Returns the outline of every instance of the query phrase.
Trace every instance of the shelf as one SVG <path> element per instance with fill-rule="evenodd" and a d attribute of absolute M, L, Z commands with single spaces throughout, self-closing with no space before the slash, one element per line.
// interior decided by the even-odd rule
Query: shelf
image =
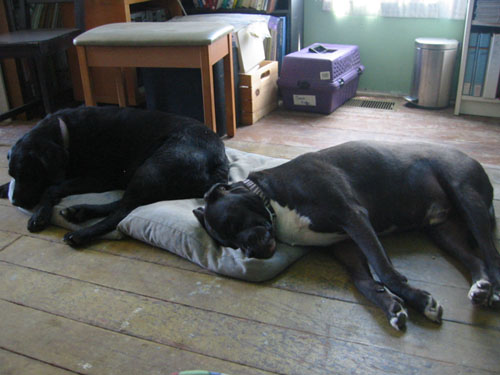
<path fill-rule="evenodd" d="M 500 99 L 499 98 L 491 99 L 480 97 L 476 97 L 472 96 L 462 95 L 462 100 L 465 101 L 478 102 L 494 104 L 498 104 L 500 103 Z"/>
<path fill-rule="evenodd" d="M 471 23 L 472 26 L 490 27 L 496 27 L 500 28 L 500 24 L 496 24 L 480 22 L 473 20 Z"/>
<path fill-rule="evenodd" d="M 500 99 L 488 99 L 477 97 L 465 96 L 461 96 L 461 101 L 460 105 L 459 114 L 465 114 L 482 116 L 495 117 L 500 117 Z"/>
<path fill-rule="evenodd" d="M 469 41 L 472 27 L 489 27 L 500 28 L 500 24 L 490 24 L 479 22 L 473 20 L 474 0 L 469 0 L 466 18 L 464 36 L 462 46 L 462 53 L 460 63 L 460 68 L 458 81 L 457 94 L 455 104 L 454 113 L 455 115 L 464 114 L 494 117 L 500 117 L 500 99 L 490 99 L 479 97 L 475 97 L 462 94 L 463 90 L 463 85 L 467 60 Z"/>

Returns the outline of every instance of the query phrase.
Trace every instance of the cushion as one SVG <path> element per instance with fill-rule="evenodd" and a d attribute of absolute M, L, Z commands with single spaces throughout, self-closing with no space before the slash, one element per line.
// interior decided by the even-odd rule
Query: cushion
<path fill-rule="evenodd" d="M 134 238 L 147 243 L 173 252 L 205 268 L 220 274 L 250 281 L 262 281 L 270 279 L 275 276 L 307 252 L 306 248 L 278 243 L 274 256 L 269 259 L 258 259 L 245 257 L 242 251 L 217 245 L 197 221 L 192 210 L 205 204 L 203 199 L 185 199 L 187 200 L 163 201 L 139 207 L 130 213 L 118 226 L 119 230 Z M 250 171 L 266 169 L 282 164 L 286 159 L 273 158 L 226 148 L 227 155 L 230 161 L 230 182 L 235 182 L 246 178 Z"/>
<path fill-rule="evenodd" d="M 73 44 L 80 46 L 149 46 L 192 46 L 209 45 L 224 36 L 233 31 L 233 27 L 229 24 L 221 23 L 199 22 L 185 22 L 181 23 L 161 22 L 126 22 L 124 23 L 112 23 L 93 28 L 81 34 L 74 39 Z"/>
<path fill-rule="evenodd" d="M 89 226 L 103 219 L 100 218 L 89 220 L 83 224 L 75 224 L 67 221 L 64 217 L 60 215 L 60 211 L 64 208 L 75 205 L 82 204 L 106 204 L 120 199 L 123 195 L 123 191 L 116 190 L 102 193 L 93 193 L 74 195 L 66 197 L 58 204 L 53 209 L 53 214 L 51 220 L 52 224 L 74 231 L 84 226 Z M 122 239 L 126 236 L 121 232 L 116 229 L 100 237 L 101 239 L 116 240 Z"/>
<path fill-rule="evenodd" d="M 276 252 L 272 258 L 268 259 L 247 258 L 240 249 L 227 248 L 217 245 L 197 221 L 192 210 L 205 204 L 203 199 L 186 199 L 158 202 L 137 208 L 119 223 L 118 229 L 102 237 L 106 239 L 121 239 L 124 234 L 149 244 L 172 252 L 216 273 L 244 280 L 257 282 L 271 279 L 307 252 L 307 248 L 278 243 Z M 273 158 L 226 148 L 226 152 L 230 162 L 230 182 L 240 181 L 248 176 L 249 172 L 273 167 L 288 161 L 285 159 Z M 68 222 L 60 216 L 59 211 L 64 207 L 85 202 L 94 204 L 111 202 L 121 197 L 122 191 L 111 191 L 107 193 L 74 195 L 65 198 L 54 209 L 53 224 L 73 230 L 80 226 Z M 89 225 L 100 219 L 95 219 L 83 224 Z"/>

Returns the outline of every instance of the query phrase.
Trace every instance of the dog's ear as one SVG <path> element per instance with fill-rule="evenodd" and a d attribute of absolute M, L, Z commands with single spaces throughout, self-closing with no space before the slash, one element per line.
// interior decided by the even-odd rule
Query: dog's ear
<path fill-rule="evenodd" d="M 213 202 L 217 199 L 229 193 L 230 188 L 229 184 L 222 183 L 218 183 L 214 185 L 205 193 L 204 198 L 204 200 L 208 203 Z"/>
<path fill-rule="evenodd" d="M 206 229 L 205 224 L 204 215 L 204 211 L 205 211 L 203 207 L 198 207 L 192 211 L 194 215 L 197 219 L 204 229 Z"/>
<path fill-rule="evenodd" d="M 68 162 L 68 155 L 66 151 L 63 147 L 52 142 L 43 144 L 43 152 L 37 153 L 37 157 L 39 154 L 39 159 L 42 164 L 47 175 L 50 181 L 57 182 L 64 179 Z"/>

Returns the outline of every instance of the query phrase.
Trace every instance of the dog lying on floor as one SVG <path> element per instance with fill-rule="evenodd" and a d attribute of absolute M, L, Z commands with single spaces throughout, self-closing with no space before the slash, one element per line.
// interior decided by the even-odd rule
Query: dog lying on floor
<path fill-rule="evenodd" d="M 232 184 L 216 184 L 205 195 L 205 207 L 194 210 L 195 216 L 214 240 L 224 246 L 242 249 L 248 257 L 267 258 L 273 255 L 277 240 L 293 245 L 329 246 L 349 236 L 357 245 L 356 250 L 348 253 L 334 252 L 346 267 L 360 292 L 384 311 L 393 327 L 400 331 L 406 326 L 407 314 L 403 302 L 408 304 L 431 320 L 440 324 L 443 310 L 441 306 L 428 292 L 412 287 L 404 276 L 395 270 L 377 235 L 395 230 L 422 229 L 442 248 L 460 260 L 471 273 L 472 285 L 468 295 L 473 304 L 486 305 L 500 304 L 500 256 L 495 247 L 493 235 L 495 218 L 493 208 L 493 188 L 482 166 L 476 161 L 456 150 L 424 144 L 394 144 L 379 142 L 349 142 L 338 146 L 300 156 L 280 166 L 250 174 L 246 180 Z M 380 281 L 373 279 L 369 266 L 373 268 Z"/>
<path fill-rule="evenodd" d="M 81 107 L 74 109 L 66 109 L 47 116 L 30 131 L 18 140 L 8 153 L 11 182 L 0 187 L 0 197 L 9 196 L 13 205 L 34 211 L 28 222 L 28 230 L 32 232 L 41 231 L 49 225 L 53 207 L 64 197 L 69 195 L 120 189 L 125 191 L 121 200 L 105 205 L 81 205 L 70 207 L 60 213 L 70 222 L 79 223 L 95 217 L 106 217 L 102 221 L 89 227 L 65 234 L 64 241 L 73 246 L 84 245 L 93 239 L 114 230 L 119 222 L 136 207 L 157 201 L 201 197 L 213 184 L 228 181 L 229 166 L 223 143 L 217 135 L 196 120 L 166 113 L 127 108 L 105 107 Z"/>

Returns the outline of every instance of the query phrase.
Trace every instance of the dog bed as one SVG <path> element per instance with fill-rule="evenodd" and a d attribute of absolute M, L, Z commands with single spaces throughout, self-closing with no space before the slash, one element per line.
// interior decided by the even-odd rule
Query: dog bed
<path fill-rule="evenodd" d="M 126 235 L 149 244 L 172 252 L 216 273 L 244 280 L 257 282 L 271 279 L 307 252 L 307 248 L 278 243 L 276 252 L 272 258 L 268 259 L 246 258 L 241 250 L 223 247 L 216 244 L 200 225 L 191 210 L 204 205 L 203 199 L 186 199 L 184 200 L 163 201 L 144 206 L 138 207 L 119 223 L 118 229 L 104 236 L 105 239 L 119 239 Z M 230 163 L 230 183 L 242 180 L 248 176 L 249 172 L 273 167 L 288 161 L 285 159 L 273 158 L 226 148 L 226 152 Z M 74 230 L 78 228 L 75 224 L 71 224 L 59 215 L 61 208 L 75 204 L 84 203 L 106 203 L 121 198 L 122 191 L 113 191 L 99 194 L 85 194 L 66 197 L 55 209 L 52 221 L 54 225 Z M 84 224 L 89 225 L 94 222 L 90 221 Z"/>

